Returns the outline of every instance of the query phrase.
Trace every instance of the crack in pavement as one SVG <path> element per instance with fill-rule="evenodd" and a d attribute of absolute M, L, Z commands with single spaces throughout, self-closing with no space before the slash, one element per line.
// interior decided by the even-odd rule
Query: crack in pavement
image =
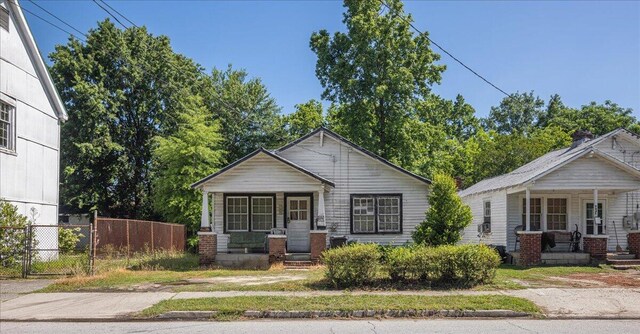
<path fill-rule="evenodd" d="M 510 320 L 505 321 L 510 325 L 523 330 L 527 332 L 534 333 L 539 333 L 539 332 L 532 330 L 529 329 L 524 327 L 517 324 L 516 324 Z"/>
<path fill-rule="evenodd" d="M 371 330 L 374 334 L 378 334 L 376 330 L 376 328 L 375 324 L 374 324 L 370 321 L 368 321 L 366 322 L 372 326 Z"/>

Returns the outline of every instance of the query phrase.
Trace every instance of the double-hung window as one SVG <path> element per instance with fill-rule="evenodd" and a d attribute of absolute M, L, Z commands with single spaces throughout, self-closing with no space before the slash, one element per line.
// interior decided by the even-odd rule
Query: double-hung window
<path fill-rule="evenodd" d="M 225 206 L 226 231 L 231 232 L 256 231 L 269 232 L 274 226 L 275 219 L 274 216 L 275 211 L 274 207 L 275 201 L 273 195 L 226 195 Z"/>
<path fill-rule="evenodd" d="M 367 194 L 365 195 L 351 195 L 351 201 L 352 233 L 357 234 L 396 233 L 401 233 L 402 227 L 402 200 L 401 195 L 376 194 L 374 195 Z"/>
<path fill-rule="evenodd" d="M 491 223 L 491 201 L 487 200 L 483 202 L 483 214 L 484 218 L 483 223 Z"/>
<path fill-rule="evenodd" d="M 7 151 L 15 151 L 15 108 L 11 105 L 0 100 L 0 149 Z"/>
<path fill-rule="evenodd" d="M 542 204 L 541 198 L 530 198 L 530 231 L 541 231 Z M 526 198 L 524 198 L 522 204 L 523 202 L 522 209 L 522 225 L 525 226 L 526 224 Z"/>
<path fill-rule="evenodd" d="M 547 198 L 547 230 L 567 231 L 567 199 L 563 198 Z"/>

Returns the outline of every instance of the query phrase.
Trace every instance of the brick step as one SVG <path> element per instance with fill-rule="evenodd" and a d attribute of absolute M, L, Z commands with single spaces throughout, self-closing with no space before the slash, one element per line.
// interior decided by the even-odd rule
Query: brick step
<path fill-rule="evenodd" d="M 607 264 L 612 265 L 619 265 L 636 266 L 640 266 L 640 259 L 629 259 L 619 260 L 611 259 L 607 259 Z"/>
<path fill-rule="evenodd" d="M 285 268 L 302 268 L 314 266 L 314 263 L 311 261 L 289 261 L 285 260 L 284 263 Z"/>

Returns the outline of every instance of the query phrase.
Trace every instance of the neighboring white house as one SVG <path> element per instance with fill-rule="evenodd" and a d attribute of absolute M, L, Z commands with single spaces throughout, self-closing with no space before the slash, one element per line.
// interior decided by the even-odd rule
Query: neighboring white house
<path fill-rule="evenodd" d="M 310 230 L 326 227 L 330 236 L 346 236 L 351 240 L 399 245 L 411 240 L 411 234 L 417 225 L 424 220 L 427 207 L 430 181 L 401 168 L 351 142 L 326 128 L 320 128 L 275 151 L 260 149 L 196 183 L 192 187 L 202 190 L 205 212 L 209 207 L 209 202 L 213 208 L 211 217 L 206 211 L 201 225 L 208 228 L 210 223 L 218 236 L 217 247 L 219 254 L 233 250 L 228 247 L 229 235 L 250 232 L 270 233 L 273 229 L 287 231 L 287 251 L 293 253 L 309 253 Z"/>
<path fill-rule="evenodd" d="M 60 139 L 60 124 L 67 118 L 64 105 L 59 97 L 22 12 L 16 0 L 0 0 L 0 197 L 16 205 L 21 213 L 32 219 L 39 225 L 52 225 L 58 223 L 58 206 Z M 41 242 L 39 247 L 52 248 L 47 245 Z"/>
<path fill-rule="evenodd" d="M 463 200 L 471 206 L 474 218 L 473 224 L 464 230 L 463 242 L 505 245 L 510 252 L 516 248 L 516 228 L 523 227 L 527 230 L 556 231 L 573 231 L 577 229 L 582 235 L 609 235 L 608 247 L 611 252 L 618 246 L 626 249 L 628 231 L 638 228 L 640 220 L 640 145 L 639 136 L 623 129 L 619 129 L 595 139 L 575 135 L 573 146 L 549 153 L 507 174 L 481 181 L 459 193 Z"/>

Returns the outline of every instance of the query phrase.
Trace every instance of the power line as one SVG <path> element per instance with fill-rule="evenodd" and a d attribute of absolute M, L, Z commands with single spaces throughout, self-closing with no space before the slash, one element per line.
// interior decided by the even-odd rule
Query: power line
<path fill-rule="evenodd" d="M 420 30 L 409 20 L 403 16 L 399 16 L 402 20 L 409 24 L 411 28 L 412 28 L 417 32 L 422 35 L 424 35 L 427 40 L 453 59 L 476 76 L 481 79 L 488 84 L 508 97 L 512 95 L 507 93 L 506 92 L 475 71 L 438 44 L 434 41 L 426 34 Z M 380 0 L 381 4 L 391 11 L 391 9 L 384 0 Z"/>
<path fill-rule="evenodd" d="M 27 0 L 31 3 L 45 12 L 56 19 L 64 24 L 77 32 L 82 35 L 86 38 L 88 38 L 88 36 L 83 32 L 77 29 L 54 14 L 48 10 L 44 8 L 32 0 Z"/>
<path fill-rule="evenodd" d="M 95 0 L 93 0 L 93 2 L 108 14 L 118 22 L 123 28 L 127 29 L 127 28 L 117 17 L 104 7 L 98 2 Z"/>
<path fill-rule="evenodd" d="M 112 10 L 123 18 L 127 21 L 132 25 L 138 28 L 138 27 L 134 22 L 129 19 L 124 15 L 117 10 L 111 6 L 106 2 L 103 0 L 98 0 L 101 2 L 105 5 L 110 9 Z"/>
<path fill-rule="evenodd" d="M 25 12 L 26 12 L 43 21 L 60 30 L 77 39 L 81 41 L 86 43 L 86 40 L 83 39 L 75 35 L 67 30 L 52 22 L 29 10 L 20 5 L 16 2 L 9 0 L 10 1 L 15 5 Z"/>

